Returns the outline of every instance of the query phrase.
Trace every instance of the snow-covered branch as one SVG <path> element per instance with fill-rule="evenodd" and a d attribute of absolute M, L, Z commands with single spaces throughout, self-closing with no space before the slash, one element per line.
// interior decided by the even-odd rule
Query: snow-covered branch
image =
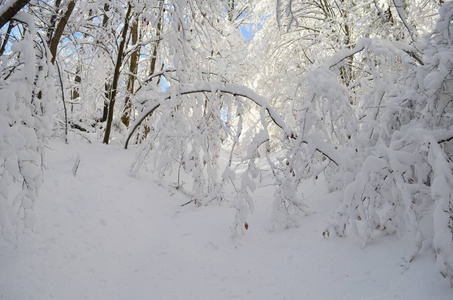
<path fill-rule="evenodd" d="M 157 104 L 139 116 L 137 120 L 132 127 L 126 142 L 125 147 L 127 149 L 130 138 L 141 123 L 157 109 L 164 102 L 172 97 L 175 92 L 176 96 L 180 96 L 201 93 L 209 93 L 213 91 L 221 93 L 230 94 L 234 96 L 239 96 L 244 97 L 252 101 L 259 106 L 265 109 L 274 123 L 283 130 L 288 137 L 294 137 L 295 135 L 285 123 L 277 111 L 269 105 L 268 101 L 263 96 L 259 95 L 250 89 L 242 85 L 227 83 L 213 83 L 201 82 L 201 83 L 182 85 L 171 91 L 169 91 L 160 96 L 161 102 Z"/>

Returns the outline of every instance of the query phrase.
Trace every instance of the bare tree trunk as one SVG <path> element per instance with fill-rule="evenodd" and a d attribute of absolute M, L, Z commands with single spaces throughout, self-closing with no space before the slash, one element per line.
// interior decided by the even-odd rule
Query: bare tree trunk
<path fill-rule="evenodd" d="M 153 46 L 152 54 L 151 57 L 149 73 L 151 77 L 156 71 L 158 51 L 160 42 L 160 38 L 163 26 L 164 2 L 163 0 L 160 0 L 158 4 L 158 21 L 156 25 L 156 40 Z M 150 128 L 149 127 L 146 123 L 147 122 L 143 121 L 144 132 L 143 133 L 143 137 L 137 137 L 136 143 L 140 143 L 142 140 L 146 138 L 148 133 L 150 132 Z M 159 85 L 160 81 L 160 76 L 159 76 L 157 81 L 157 85 Z"/>
<path fill-rule="evenodd" d="M 77 66 L 76 72 L 75 79 L 74 77 L 74 82 L 78 85 L 80 85 L 82 80 L 80 75 L 79 75 L 81 71 L 79 66 L 78 68 Z M 77 87 L 76 87 L 72 89 L 71 94 L 71 99 L 73 100 L 79 98 L 80 94 L 79 95 L 79 91 Z"/>
<path fill-rule="evenodd" d="M 111 85 L 109 82 L 105 82 L 104 86 L 105 96 L 106 100 L 104 100 L 103 109 L 103 113 L 101 119 L 97 120 L 97 121 L 102 123 L 106 121 L 107 120 L 108 112 L 108 108 L 109 104 L 108 100 L 110 96 Z M 107 25 L 109 18 L 107 14 L 107 13 L 110 9 L 110 7 L 108 3 L 104 3 L 104 11 L 102 23 L 104 29 Z"/>
<path fill-rule="evenodd" d="M 124 26 L 122 30 L 121 41 L 119 46 L 115 68 L 114 73 L 113 81 L 111 90 L 109 94 L 109 103 L 106 129 L 103 141 L 103 143 L 108 144 L 110 136 L 113 119 L 113 115 L 114 107 L 116 100 L 117 90 L 120 74 L 120 69 L 123 62 L 123 56 L 124 50 L 126 43 L 126 39 L 129 26 L 130 17 L 132 9 L 131 3 L 128 3 L 128 8 L 124 22 Z"/>
<path fill-rule="evenodd" d="M 129 96 L 134 94 L 135 81 L 138 69 L 138 65 L 140 54 L 140 47 L 136 47 L 138 48 L 131 54 L 129 70 L 129 74 L 127 84 L 127 90 L 128 94 L 125 101 L 122 118 L 121 119 L 123 124 L 127 127 L 129 127 L 132 110 L 132 102 Z M 131 29 L 131 41 L 133 46 L 137 44 L 138 40 L 138 36 L 139 26 L 138 19 L 133 25 Z"/>
<path fill-rule="evenodd" d="M 158 22 L 156 26 L 156 37 L 157 37 L 153 50 L 150 67 L 150 75 L 154 74 L 156 70 L 157 56 L 158 49 L 160 41 L 159 37 L 160 37 L 162 29 L 163 13 L 163 1 L 159 1 L 159 18 Z"/>
<path fill-rule="evenodd" d="M 57 25 L 50 41 L 49 42 L 49 46 L 52 57 L 51 61 L 54 63 L 56 58 L 56 54 L 59 42 L 63 33 L 64 29 L 66 26 L 68 22 L 69 18 L 73 11 L 75 7 L 76 2 L 75 0 L 71 0 L 68 4 L 68 5 L 63 15 Z"/>
<path fill-rule="evenodd" d="M 0 28 L 1 28 L 15 16 L 24 6 L 30 2 L 30 0 L 18 0 L 14 1 L 10 1 L 7 3 L 3 5 L 7 6 L 11 2 L 12 2 L 10 6 L 0 13 Z"/>
<path fill-rule="evenodd" d="M 54 12 L 51 17 L 49 23 L 49 27 L 47 31 L 47 41 L 49 42 L 51 40 L 55 30 L 58 17 L 58 12 L 60 8 L 61 2 L 61 0 L 56 0 L 54 6 Z"/>

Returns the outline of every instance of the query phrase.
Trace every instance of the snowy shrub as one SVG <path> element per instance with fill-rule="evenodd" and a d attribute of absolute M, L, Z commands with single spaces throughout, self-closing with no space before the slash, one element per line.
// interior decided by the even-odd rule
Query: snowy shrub
<path fill-rule="evenodd" d="M 190 174 L 193 183 L 192 188 L 193 201 L 200 205 L 225 198 L 223 189 L 225 184 L 232 184 L 236 191 L 235 200 L 235 206 L 238 211 L 235 229 L 241 224 L 245 224 L 248 213 L 253 211 L 253 203 L 250 194 L 255 188 L 254 179 L 259 175 L 259 168 L 255 166 L 255 160 L 260 156 L 259 151 L 264 145 L 266 154 L 269 150 L 268 117 L 290 137 L 291 133 L 279 115 L 268 103 L 266 99 L 243 86 L 235 84 L 213 83 L 197 83 L 178 86 L 169 89 L 166 93 L 154 94 L 150 91 L 143 91 L 143 97 L 148 97 L 152 95 L 162 100 L 155 102 L 150 101 L 150 105 L 132 128 L 137 128 L 142 121 L 149 117 L 148 125 L 153 128 L 146 142 L 142 146 L 137 158 L 132 167 L 132 174 L 136 174 L 144 164 L 149 156 L 152 162 L 154 169 L 161 177 L 174 171 L 175 166 Z M 242 133 L 242 117 L 246 101 L 260 107 L 259 129 L 247 146 L 247 154 L 241 158 L 239 165 L 246 164 L 246 171 L 239 171 L 231 164 L 235 149 Z M 239 120 L 234 131 L 221 117 L 219 107 L 236 107 L 236 115 Z M 220 167 L 219 154 L 222 148 L 229 151 L 229 160 L 223 172 L 219 172 Z M 223 144 L 222 139 L 230 139 L 232 144 Z M 176 188 L 181 188 L 179 181 Z M 235 183 L 236 178 L 239 182 Z"/>
<path fill-rule="evenodd" d="M 0 82 L 0 226 L 6 229 L 12 224 L 19 226 L 31 227 L 33 222 L 33 208 L 39 188 L 42 183 L 43 157 L 46 138 L 50 136 L 52 132 L 51 118 L 53 106 L 54 92 L 51 66 L 47 48 L 43 45 L 42 40 L 36 40 L 37 35 L 32 18 L 28 14 L 22 13 L 15 17 L 24 25 L 24 33 L 23 38 L 14 42 L 9 50 L 0 58 L 1 77 Z"/>
<path fill-rule="evenodd" d="M 335 223 L 329 228 L 342 237 L 348 230 L 360 236 L 363 245 L 377 236 L 377 232 L 402 235 L 410 232 L 415 238 L 415 250 L 407 258 L 410 262 L 420 250 L 433 247 L 441 274 L 453 283 L 453 165 L 452 161 L 453 131 L 452 124 L 453 98 L 453 38 L 452 33 L 453 3 L 449 2 L 443 5 L 436 28 L 417 48 L 423 55 L 421 60 L 411 62 L 411 49 L 407 48 L 397 51 L 389 47 L 387 53 L 371 49 L 374 53 L 386 55 L 390 61 L 398 61 L 399 78 L 386 65 L 376 63 L 377 68 L 372 69 L 374 86 L 364 100 L 363 121 L 360 125 L 360 132 L 352 137 L 352 142 L 357 145 L 358 154 L 350 157 L 356 161 L 348 173 L 353 175 L 353 180 L 345 185 L 341 199 L 342 203 L 335 214 Z M 338 174 L 344 176 L 344 171 Z"/>

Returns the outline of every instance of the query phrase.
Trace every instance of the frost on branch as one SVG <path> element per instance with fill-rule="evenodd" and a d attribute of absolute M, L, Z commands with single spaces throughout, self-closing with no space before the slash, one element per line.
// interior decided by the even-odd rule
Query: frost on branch
<path fill-rule="evenodd" d="M 49 100 L 54 98 L 53 82 L 50 76 L 51 70 L 48 50 L 41 41 L 36 40 L 36 31 L 33 24 L 33 20 L 28 14 L 20 13 L 15 18 L 21 22 L 25 32 L 22 39 L 14 42 L 10 50 L 1 57 L 0 66 L 1 77 L 0 82 L 0 226 L 5 230 L 12 225 L 28 228 L 32 226 L 33 220 L 33 207 L 36 200 L 38 191 L 42 183 L 43 152 L 46 138 L 52 134 L 51 120 L 52 106 Z"/>

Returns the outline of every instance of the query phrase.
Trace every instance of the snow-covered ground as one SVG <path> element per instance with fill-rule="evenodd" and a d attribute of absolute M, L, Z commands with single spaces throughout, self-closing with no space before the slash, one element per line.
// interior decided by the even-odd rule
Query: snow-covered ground
<path fill-rule="evenodd" d="M 250 226 L 243 236 L 232 239 L 230 227 L 233 223 L 235 211 L 227 205 L 196 208 L 192 205 L 180 206 L 189 200 L 184 194 L 158 184 L 150 174 L 144 173 L 137 179 L 129 176 L 129 168 L 134 156 L 134 150 L 123 150 L 120 146 L 93 144 L 65 144 L 60 141 L 53 141 L 48 151 L 44 185 L 34 209 L 36 220 L 33 231 L 15 235 L 5 234 L 0 243 L 0 299 L 94 299 L 98 300 L 129 299 L 384 299 L 453 299 L 453 290 L 438 272 L 431 252 L 424 252 L 411 263 L 406 263 L 403 259 L 412 246 L 409 238 L 384 237 L 362 249 L 354 236 L 324 239 L 321 234 L 336 204 L 336 195 L 327 193 L 322 182 L 304 184 L 304 195 L 312 213 L 302 219 L 300 227 L 286 230 L 269 231 L 272 202 L 272 187 L 262 188 L 255 195 L 256 212 L 247 220 Z M 71 173 L 78 154 L 81 160 L 76 177 Z"/>

